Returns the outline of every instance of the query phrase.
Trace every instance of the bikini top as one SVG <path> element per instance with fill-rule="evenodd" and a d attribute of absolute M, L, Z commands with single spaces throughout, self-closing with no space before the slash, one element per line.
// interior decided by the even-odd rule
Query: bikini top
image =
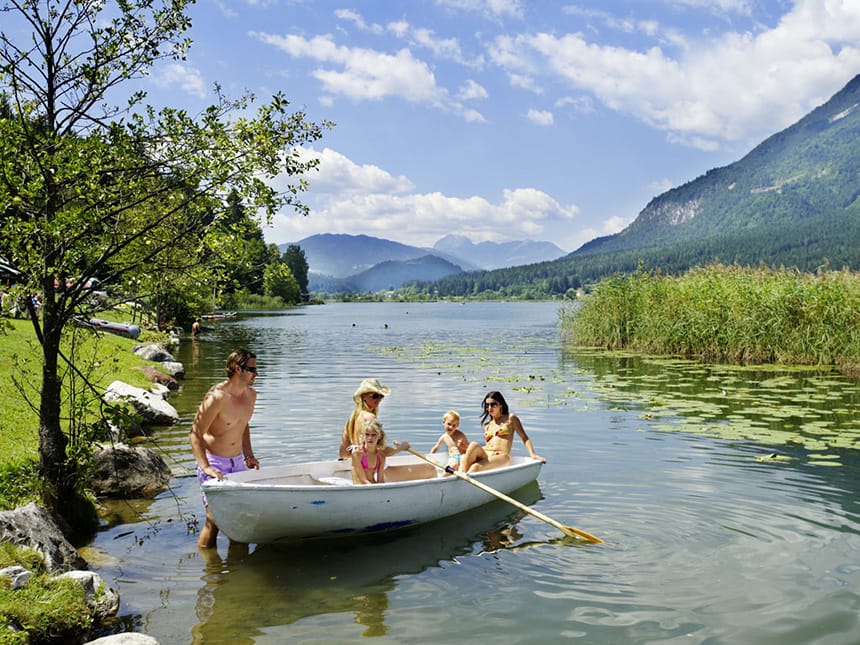
<path fill-rule="evenodd" d="M 362 457 L 361 462 L 362 466 L 365 470 L 369 470 L 370 468 L 367 457 L 367 453 L 365 448 L 362 448 Z M 377 473 L 380 469 L 382 461 L 378 453 L 376 459 L 376 463 L 373 469 Z"/>
<path fill-rule="evenodd" d="M 509 422 L 504 422 L 499 428 L 496 432 L 492 432 L 489 428 L 489 422 L 485 428 L 485 441 L 488 441 L 495 436 L 503 438 L 508 438 L 512 436 L 512 431 Z"/>

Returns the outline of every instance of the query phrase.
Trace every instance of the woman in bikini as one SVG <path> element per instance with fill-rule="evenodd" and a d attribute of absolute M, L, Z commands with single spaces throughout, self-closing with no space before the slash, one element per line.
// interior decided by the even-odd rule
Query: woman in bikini
<path fill-rule="evenodd" d="M 535 453 L 531 442 L 517 416 L 509 412 L 508 405 L 501 393 L 497 391 L 491 391 L 484 398 L 481 422 L 484 428 L 485 445 L 472 441 L 460 461 L 460 472 L 475 472 L 509 465 L 514 433 L 520 436 L 532 459 L 545 463 L 546 460 Z"/>
<path fill-rule="evenodd" d="M 401 444 L 400 448 L 385 448 L 385 434 L 380 421 L 375 417 L 369 415 L 362 417 L 362 427 L 357 448 L 351 452 L 353 479 L 354 484 L 385 483 L 385 461 L 387 452 L 394 453 L 408 448 L 408 444 Z"/>

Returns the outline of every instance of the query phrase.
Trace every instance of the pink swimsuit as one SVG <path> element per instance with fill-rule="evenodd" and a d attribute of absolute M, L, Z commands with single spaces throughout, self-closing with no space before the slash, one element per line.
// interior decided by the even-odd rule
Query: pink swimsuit
<path fill-rule="evenodd" d="M 364 469 L 369 470 L 370 468 L 367 457 L 367 453 L 365 448 L 362 448 L 362 455 L 361 464 Z M 373 469 L 374 472 L 378 474 L 381 466 L 382 461 L 379 455 L 377 453 L 376 459 L 376 463 Z"/>

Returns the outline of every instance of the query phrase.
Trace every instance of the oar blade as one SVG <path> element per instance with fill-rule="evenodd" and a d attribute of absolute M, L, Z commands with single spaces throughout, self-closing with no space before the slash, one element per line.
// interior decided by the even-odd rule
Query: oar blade
<path fill-rule="evenodd" d="M 561 529 L 567 536 L 593 543 L 604 543 L 604 540 L 585 531 L 574 527 L 562 525 Z"/>

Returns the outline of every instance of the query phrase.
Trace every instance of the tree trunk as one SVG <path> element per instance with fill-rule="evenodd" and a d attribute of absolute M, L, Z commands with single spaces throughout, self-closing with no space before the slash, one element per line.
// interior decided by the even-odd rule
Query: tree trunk
<path fill-rule="evenodd" d="M 72 509 L 76 484 L 75 479 L 69 471 L 66 450 L 68 440 L 62 429 L 61 422 L 61 380 L 59 376 L 58 364 L 62 327 L 59 323 L 56 309 L 57 304 L 53 294 L 45 294 L 42 316 L 42 332 L 41 339 L 43 356 L 42 385 L 39 412 L 40 419 L 39 432 L 39 468 L 45 484 L 44 501 L 50 510 L 65 516 L 64 510 Z"/>

